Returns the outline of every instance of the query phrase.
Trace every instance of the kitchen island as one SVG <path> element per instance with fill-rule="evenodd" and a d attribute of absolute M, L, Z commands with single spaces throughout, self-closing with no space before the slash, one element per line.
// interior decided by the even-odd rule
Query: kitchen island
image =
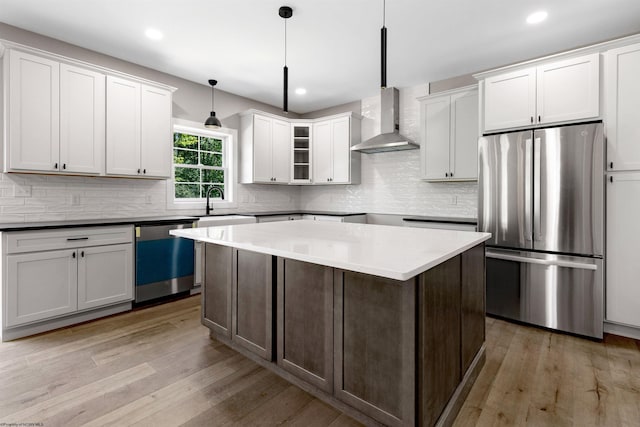
<path fill-rule="evenodd" d="M 205 263 L 202 316 L 203 324 L 210 328 L 212 337 L 226 344 L 328 403 L 369 425 L 451 425 L 484 361 L 484 323 L 485 301 L 484 242 L 490 234 L 447 230 L 417 229 L 377 225 L 305 221 L 283 222 L 174 230 L 170 234 L 205 242 Z"/>

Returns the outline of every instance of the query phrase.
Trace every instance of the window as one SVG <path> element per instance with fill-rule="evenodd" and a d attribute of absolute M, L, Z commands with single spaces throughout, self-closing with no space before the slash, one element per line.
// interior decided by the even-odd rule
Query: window
<path fill-rule="evenodd" d="M 233 200 L 234 166 L 234 155 L 231 142 L 234 138 L 234 133 L 222 130 L 218 131 L 212 131 L 197 123 L 180 121 L 176 120 L 173 136 L 173 180 L 168 197 L 174 208 L 202 208 L 208 189 L 213 185 L 224 191 L 224 201 L 218 192 L 211 192 L 211 199 L 219 205 L 229 206 Z"/>

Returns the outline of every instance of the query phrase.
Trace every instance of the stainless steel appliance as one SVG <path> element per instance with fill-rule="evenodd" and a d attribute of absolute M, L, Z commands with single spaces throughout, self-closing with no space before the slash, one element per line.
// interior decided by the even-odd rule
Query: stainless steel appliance
<path fill-rule="evenodd" d="M 604 143 L 602 122 L 515 132 L 481 137 L 479 141 L 479 197 L 478 220 L 479 231 L 490 232 L 493 236 L 487 243 L 487 313 L 507 318 L 582 335 L 601 338 L 603 333 L 604 178 Z"/>
<path fill-rule="evenodd" d="M 194 222 L 191 218 L 183 220 L 175 220 L 136 224 L 135 291 L 135 302 L 139 303 L 171 295 L 189 291 L 194 287 L 194 244 L 192 240 L 175 237 L 169 234 L 170 229 L 192 228 Z"/>

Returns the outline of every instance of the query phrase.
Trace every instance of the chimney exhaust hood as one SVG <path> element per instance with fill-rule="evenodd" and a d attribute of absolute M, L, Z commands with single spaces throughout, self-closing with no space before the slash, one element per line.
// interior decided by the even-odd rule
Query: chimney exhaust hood
<path fill-rule="evenodd" d="M 360 143 L 351 147 L 351 151 L 357 151 L 370 154 L 373 153 L 404 150 L 417 149 L 419 145 L 399 133 L 399 92 L 395 87 L 381 88 L 381 134 Z"/>

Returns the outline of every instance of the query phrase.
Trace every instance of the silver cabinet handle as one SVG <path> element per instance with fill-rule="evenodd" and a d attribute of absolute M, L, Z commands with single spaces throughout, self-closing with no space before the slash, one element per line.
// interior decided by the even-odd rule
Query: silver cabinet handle
<path fill-rule="evenodd" d="M 541 167 L 540 163 L 541 153 L 541 138 L 535 138 L 534 145 L 534 177 L 536 185 L 534 185 L 534 212 L 533 219 L 534 223 L 533 226 L 534 240 L 539 242 L 542 238 L 542 234 L 540 229 L 541 225 L 541 214 L 542 208 L 541 204 L 540 189 L 542 179 L 541 175 Z"/>
<path fill-rule="evenodd" d="M 487 258 L 497 259 L 533 264 L 542 265 L 563 267 L 590 270 L 597 270 L 597 265 L 564 260 L 548 260 L 536 258 L 524 257 L 516 255 L 492 252 L 487 249 L 486 254 Z"/>

